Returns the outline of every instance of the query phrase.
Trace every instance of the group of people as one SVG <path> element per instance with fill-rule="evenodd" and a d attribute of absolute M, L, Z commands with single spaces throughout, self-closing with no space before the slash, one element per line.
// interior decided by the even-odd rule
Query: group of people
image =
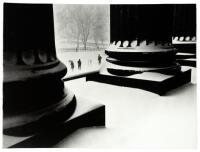
<path fill-rule="evenodd" d="M 69 60 L 68 62 L 69 62 L 71 70 L 74 70 L 75 66 L 75 64 L 73 60 Z M 80 58 L 77 60 L 77 66 L 79 70 L 81 70 L 82 62 Z M 98 64 L 100 65 L 102 61 L 102 58 L 100 54 L 98 56 Z M 92 63 L 92 59 L 90 59 L 89 61 L 88 59 L 88 64 L 91 65 Z"/>

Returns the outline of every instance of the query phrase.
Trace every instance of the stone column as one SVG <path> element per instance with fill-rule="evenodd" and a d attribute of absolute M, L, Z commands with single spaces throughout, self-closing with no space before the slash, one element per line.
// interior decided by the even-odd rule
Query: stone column
<path fill-rule="evenodd" d="M 181 66 L 176 60 L 176 48 L 171 44 L 172 37 L 173 5 L 110 5 L 111 13 L 111 45 L 105 50 L 105 54 L 108 56 L 98 75 L 88 76 L 87 80 L 93 80 L 123 86 L 138 88 L 150 91 L 160 95 L 164 95 L 168 91 L 186 83 L 190 82 L 191 76 L 191 70 L 185 71 L 181 70 Z"/>
<path fill-rule="evenodd" d="M 42 4 L 38 5 L 32 4 L 20 4 L 4 3 L 4 31 L 3 36 L 4 40 L 3 53 L 3 70 L 4 74 L 3 83 L 3 124 L 4 134 L 16 134 L 14 135 L 30 134 L 36 131 L 40 131 L 44 129 L 47 129 L 60 124 L 72 115 L 76 106 L 76 100 L 74 94 L 64 87 L 64 84 L 62 78 L 67 72 L 66 66 L 57 59 L 56 54 L 54 34 L 53 6 L 50 4 Z"/>

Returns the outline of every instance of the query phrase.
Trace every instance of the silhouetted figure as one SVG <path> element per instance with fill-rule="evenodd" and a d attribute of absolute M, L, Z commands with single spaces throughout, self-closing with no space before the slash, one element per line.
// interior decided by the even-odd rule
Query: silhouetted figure
<path fill-rule="evenodd" d="M 74 69 L 74 62 L 71 60 L 69 60 L 71 70 L 73 71 Z"/>
<path fill-rule="evenodd" d="M 101 64 L 101 62 L 102 58 L 100 54 L 98 56 L 98 63 Z"/>
<path fill-rule="evenodd" d="M 78 65 L 78 69 L 81 69 L 81 60 L 80 59 L 77 61 Z"/>

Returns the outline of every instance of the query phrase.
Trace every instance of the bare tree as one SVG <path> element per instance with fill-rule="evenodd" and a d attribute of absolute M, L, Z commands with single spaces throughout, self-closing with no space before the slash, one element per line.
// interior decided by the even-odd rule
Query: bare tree
<path fill-rule="evenodd" d="M 107 11 L 108 13 L 108 8 L 102 5 L 60 5 L 56 14 L 59 24 L 60 22 L 59 28 L 59 32 L 62 36 L 66 35 L 67 38 L 76 42 L 76 51 L 80 50 L 81 44 L 79 43 L 82 43 L 84 51 L 85 50 L 87 50 L 87 46 L 88 42 L 89 39 L 93 39 L 98 50 L 99 48 L 99 42 L 103 43 L 108 35 L 105 34 L 106 30 L 105 26 L 109 26 L 107 22 L 108 19 L 105 16 L 105 12 Z"/>
<path fill-rule="evenodd" d="M 70 27 L 69 32 L 72 34 L 70 35 L 76 39 L 76 51 L 80 50 L 79 49 L 79 47 L 81 32 L 81 16 L 82 18 L 81 13 L 81 9 L 82 9 L 80 5 L 70 5 L 72 6 L 68 8 L 68 13 L 70 25 L 69 27 L 69 29 Z"/>
<path fill-rule="evenodd" d="M 90 33 L 91 27 L 93 20 L 93 14 L 94 14 L 92 5 L 70 5 L 68 8 L 68 19 L 69 25 L 68 27 L 72 37 L 74 37 L 76 40 L 76 48 L 77 52 L 79 50 L 79 46 L 80 40 L 82 41 L 84 48 L 85 51 L 87 48 L 87 43 Z"/>
<path fill-rule="evenodd" d="M 91 30 L 92 25 L 94 20 L 94 6 L 92 5 L 82 5 L 81 13 L 80 26 L 81 35 L 83 46 L 84 44 L 84 50 L 88 49 L 87 48 L 87 43 Z"/>

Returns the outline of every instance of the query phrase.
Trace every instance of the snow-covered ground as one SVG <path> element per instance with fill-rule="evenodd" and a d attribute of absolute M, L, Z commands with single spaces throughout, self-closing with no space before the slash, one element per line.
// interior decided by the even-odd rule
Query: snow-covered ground
<path fill-rule="evenodd" d="M 100 68 L 102 63 L 104 63 L 106 56 L 104 52 L 105 51 L 90 51 L 72 52 L 62 50 L 58 50 L 57 52 L 57 56 L 67 67 L 68 71 L 66 75 L 65 74 L 65 78 L 71 76 L 77 75 L 80 74 L 97 70 Z M 98 55 L 100 55 L 102 57 L 101 64 L 99 64 L 98 59 Z M 79 58 L 81 61 L 81 68 L 78 68 L 78 62 Z M 73 61 L 74 65 L 74 69 L 71 68 L 71 65 L 70 60 Z"/>
<path fill-rule="evenodd" d="M 147 91 L 134 88 L 123 87 L 90 81 L 86 83 L 85 78 L 81 78 L 64 82 L 66 86 L 73 91 L 78 99 L 83 99 L 89 102 L 100 103 L 106 105 L 106 128 L 86 128 L 80 129 L 64 139 L 57 144 L 56 147 L 81 148 L 195 148 L 197 143 L 197 127 L 196 94 L 196 68 L 190 67 L 182 67 L 182 69 L 188 68 L 192 68 L 192 79 L 190 83 L 171 91 L 165 96 L 161 96 Z M 68 73 L 65 77 L 96 70 L 103 66 L 105 62 L 105 56 L 104 51 L 78 52 L 57 51 L 58 58 L 65 63 L 68 69 Z M 70 67 L 69 60 L 73 60 L 75 64 L 74 71 Z M 98 64 L 98 57 L 99 53 L 103 57 L 102 64 Z M 78 59 L 81 59 L 82 63 L 81 69 L 78 69 L 77 64 Z"/>
<path fill-rule="evenodd" d="M 169 92 L 166 96 L 162 96 L 143 90 L 133 88 L 123 87 L 90 81 L 86 83 L 85 78 L 77 79 L 65 82 L 66 87 L 70 88 L 75 93 L 77 98 L 82 98 L 91 102 L 106 104 L 106 128 L 84 128 L 75 132 L 58 143 L 57 147 L 82 148 L 195 148 L 197 143 L 197 127 L 196 94 L 196 72 L 194 67 L 193 69 L 192 82 Z"/>

